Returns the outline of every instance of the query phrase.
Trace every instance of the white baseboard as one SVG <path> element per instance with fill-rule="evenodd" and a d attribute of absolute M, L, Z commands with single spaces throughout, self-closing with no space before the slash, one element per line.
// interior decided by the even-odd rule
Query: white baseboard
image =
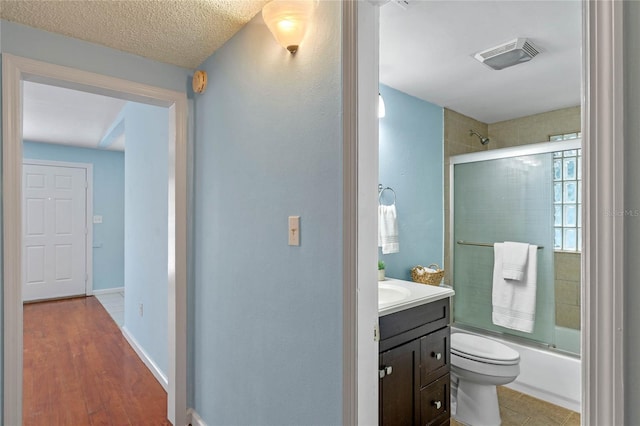
<path fill-rule="evenodd" d="M 189 408 L 187 411 L 188 419 L 188 423 L 192 426 L 207 426 L 207 425 L 204 421 L 193 408 Z"/>
<path fill-rule="evenodd" d="M 124 287 L 116 287 L 114 288 L 95 290 L 92 291 L 92 295 L 96 296 L 98 295 L 102 295 L 114 293 L 120 293 L 125 291 Z"/>
<path fill-rule="evenodd" d="M 164 390 L 168 392 L 168 380 L 166 376 L 149 356 L 127 329 L 125 325 L 121 329 L 123 335 L 127 341 L 134 350 L 139 357 L 157 380 L 162 386 Z"/>

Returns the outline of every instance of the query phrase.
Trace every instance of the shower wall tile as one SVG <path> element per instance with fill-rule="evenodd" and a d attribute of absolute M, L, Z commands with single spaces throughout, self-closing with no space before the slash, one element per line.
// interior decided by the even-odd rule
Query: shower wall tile
<path fill-rule="evenodd" d="M 494 149 L 548 141 L 550 135 L 563 134 L 580 131 L 581 127 L 581 110 L 580 106 L 576 106 L 505 121 L 494 123 L 488 125 L 488 134 L 491 141 L 489 145 L 489 149 Z"/>
<path fill-rule="evenodd" d="M 556 315 L 556 325 L 563 327 L 580 330 L 580 307 L 578 306 L 563 304 L 557 304 Z"/>
<path fill-rule="evenodd" d="M 555 262 L 556 280 L 563 280 L 567 281 L 580 282 L 580 271 L 581 257 L 580 253 L 560 252 L 556 252 L 555 257 Z"/>
<path fill-rule="evenodd" d="M 554 258 L 555 268 L 556 321 L 556 325 L 574 329 L 580 329 L 580 311 L 581 301 L 580 297 L 581 279 L 581 253 L 559 252 L 555 252 Z"/>
<path fill-rule="evenodd" d="M 580 306 L 580 286 L 579 282 L 571 281 L 555 280 L 555 299 L 557 304 L 566 304 L 576 306 Z"/>
<path fill-rule="evenodd" d="M 488 134 L 488 128 L 486 124 L 446 108 L 444 110 L 444 125 L 445 153 L 450 155 L 455 155 L 472 152 L 483 151 L 488 147 L 481 145 L 477 137 L 469 135 L 469 130 L 472 129 L 484 135 Z"/>

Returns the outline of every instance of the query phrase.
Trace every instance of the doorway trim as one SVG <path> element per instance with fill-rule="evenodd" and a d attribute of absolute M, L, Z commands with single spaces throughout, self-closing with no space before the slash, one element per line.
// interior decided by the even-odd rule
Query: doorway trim
<path fill-rule="evenodd" d="M 93 215 L 93 164 L 89 163 L 71 162 L 23 158 L 22 164 L 48 166 L 73 168 L 84 169 L 87 186 L 85 196 L 85 225 L 86 229 L 85 240 L 85 271 L 86 275 L 85 286 L 85 295 L 93 295 L 93 225 L 92 221 Z"/>
<path fill-rule="evenodd" d="M 582 357 L 583 391 L 582 424 L 625 424 L 624 387 L 624 267 L 625 256 L 624 215 L 618 216 L 615 212 L 624 212 L 624 68 L 623 53 L 624 35 L 623 2 L 583 1 L 583 106 L 582 110 L 583 156 L 583 212 L 582 301 Z"/>
<path fill-rule="evenodd" d="M 3 303 L 4 307 L 3 370 L 3 424 L 22 424 L 22 383 L 23 319 L 21 289 L 22 283 L 21 257 L 22 135 L 22 80 L 48 84 L 169 108 L 168 245 L 168 347 L 169 354 L 168 385 L 168 419 L 175 425 L 185 425 L 187 420 L 186 393 L 186 262 L 186 204 L 187 182 L 186 159 L 187 137 L 187 99 L 185 93 L 160 88 L 117 78 L 6 54 L 2 55 L 3 149 L 2 177 L 3 193 L 2 201 L 3 224 Z"/>

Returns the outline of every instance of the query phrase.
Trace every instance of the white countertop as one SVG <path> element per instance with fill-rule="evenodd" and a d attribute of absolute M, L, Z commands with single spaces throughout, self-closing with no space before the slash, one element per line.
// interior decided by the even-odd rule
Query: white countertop
<path fill-rule="evenodd" d="M 383 281 L 378 281 L 379 289 L 379 316 L 383 316 L 417 306 L 429 303 L 453 296 L 455 293 L 450 287 L 429 285 L 388 278 Z M 383 292 L 389 294 L 391 300 L 384 302 Z"/>

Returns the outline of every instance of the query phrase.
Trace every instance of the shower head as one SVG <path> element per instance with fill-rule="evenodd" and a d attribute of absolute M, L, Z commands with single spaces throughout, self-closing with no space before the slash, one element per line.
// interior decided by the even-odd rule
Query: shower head
<path fill-rule="evenodd" d="M 475 131 L 470 129 L 469 132 L 469 136 L 476 135 L 479 139 L 482 145 L 487 145 L 490 141 L 491 140 L 487 137 L 484 137 Z"/>

